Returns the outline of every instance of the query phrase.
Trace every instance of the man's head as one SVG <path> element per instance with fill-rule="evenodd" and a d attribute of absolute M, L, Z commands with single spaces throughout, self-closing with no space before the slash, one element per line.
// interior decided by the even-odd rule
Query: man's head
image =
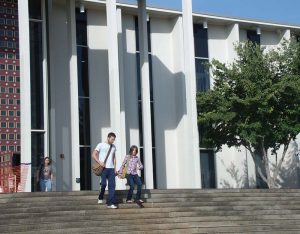
<path fill-rule="evenodd" d="M 115 133 L 111 132 L 110 132 L 107 137 L 107 143 L 109 144 L 113 144 L 115 140 L 116 136 Z"/>

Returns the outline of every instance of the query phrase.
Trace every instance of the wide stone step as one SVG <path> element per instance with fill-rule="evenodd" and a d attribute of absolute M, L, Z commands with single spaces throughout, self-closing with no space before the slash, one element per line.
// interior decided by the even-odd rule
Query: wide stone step
<path fill-rule="evenodd" d="M 149 203 L 148 202 L 143 204 L 145 208 L 151 208 L 158 207 L 156 208 L 175 207 L 200 207 L 203 211 L 206 210 L 256 210 L 269 209 L 273 210 L 284 209 L 292 210 L 295 209 L 299 209 L 300 206 L 295 205 L 291 204 L 284 204 L 276 203 L 271 205 L 265 204 L 260 204 L 258 203 L 250 205 L 244 204 L 233 205 L 225 203 L 221 204 L 214 204 L 208 205 L 202 202 L 167 202 L 169 203 L 161 202 L 163 203 L 158 202 L 154 203 L 155 202 Z M 71 210 L 75 211 L 82 210 L 91 210 L 98 209 L 96 210 L 106 209 L 106 205 L 90 204 L 92 205 L 88 205 L 80 206 L 81 205 L 73 206 L 49 206 L 45 205 L 40 207 L 13 207 L 1 208 L 2 212 L 7 214 L 10 213 L 20 213 L 18 212 L 27 213 L 34 213 L 39 212 L 41 213 L 53 211 L 64 211 Z M 127 204 L 121 203 L 118 205 L 120 209 L 126 208 L 127 209 L 137 208 L 137 204 Z"/>
<path fill-rule="evenodd" d="M 197 194 L 200 196 L 210 196 L 214 195 L 221 196 L 271 196 L 275 195 L 276 196 L 282 195 L 287 196 L 300 196 L 300 191 L 297 189 L 277 189 L 271 190 L 263 189 L 259 190 L 255 189 L 210 189 L 212 190 L 206 189 L 183 189 L 155 190 L 148 190 L 146 189 L 142 191 L 144 194 L 159 195 L 165 196 L 182 195 Z M 41 192 L 27 193 L 14 193 L 0 194 L 0 199 L 11 198 L 15 198 L 38 197 L 53 197 L 84 196 L 91 196 L 96 195 L 100 192 L 96 191 L 81 191 L 79 192 L 53 192 L 45 193 Z M 127 194 L 127 190 L 117 190 L 115 194 Z"/>
<path fill-rule="evenodd" d="M 276 220 L 280 222 L 280 220 L 300 220 L 300 213 L 291 215 L 289 214 L 281 214 L 275 215 L 273 214 L 256 216 L 258 215 L 244 215 L 240 214 L 232 215 L 223 215 L 215 216 L 218 214 L 212 214 L 208 215 L 201 212 L 151 212 L 138 214 L 139 220 L 145 219 L 162 218 L 198 217 L 199 221 L 213 221 L 244 220 Z M 17 224 L 26 224 L 47 223 L 56 222 L 54 223 L 65 222 L 90 220 L 98 221 L 115 220 L 115 221 L 135 219 L 136 217 L 136 213 L 128 213 L 119 215 L 111 214 L 98 214 L 91 216 L 84 215 L 78 214 L 79 215 L 74 214 L 71 216 L 61 215 L 63 216 L 36 216 L 34 219 L 25 215 L 21 218 L 4 218 L 0 219 L 0 225 Z"/>
<path fill-rule="evenodd" d="M 0 233 L 114 233 L 118 232 L 127 233 L 256 233 L 300 233 L 300 190 L 295 189 L 263 190 L 198 190 L 194 189 L 176 190 L 149 190 L 145 189 L 142 196 L 146 202 L 141 210 L 137 204 L 124 204 L 128 191 L 117 191 L 117 197 L 120 204 L 118 210 L 107 209 L 105 204 L 97 204 L 98 191 L 37 193 L 0 194 Z"/>
<path fill-rule="evenodd" d="M 121 219 L 117 221 L 118 225 L 128 229 L 133 225 L 137 225 L 144 224 L 145 228 L 151 227 L 155 225 L 167 224 L 171 225 L 173 224 L 177 224 L 185 226 L 190 224 L 195 225 L 196 222 L 198 227 L 208 227 L 231 226 L 240 226 L 244 225 L 248 226 L 253 225 L 269 225 L 271 226 L 278 223 L 278 220 L 263 219 L 255 220 L 232 220 L 230 219 L 226 220 L 208 221 L 204 221 L 199 217 L 195 216 L 193 217 L 182 217 L 160 218 L 136 219 Z M 112 228 L 117 231 L 119 229 L 112 226 L 117 222 L 114 220 L 103 220 L 100 222 L 97 220 L 93 220 L 92 216 L 90 220 L 74 220 L 66 222 L 65 223 L 63 219 L 59 222 L 51 223 L 40 223 L 17 225 L 1 225 L 1 232 L 17 232 L 21 231 L 42 230 L 58 229 L 73 228 L 79 228 L 84 226 L 95 227 L 100 227 L 104 229 L 110 229 Z M 299 225 L 300 228 L 299 220 L 295 219 L 283 219 L 279 222 L 282 226 Z"/>
<path fill-rule="evenodd" d="M 138 220 L 129 220 L 124 224 L 112 225 L 115 224 L 111 222 L 103 223 L 91 221 L 53 224 L 19 225 L 14 225 L 6 226 L 2 233 L 34 231 L 40 231 L 40 233 L 45 233 L 44 230 L 60 231 L 58 233 L 62 230 L 69 234 L 72 229 L 72 233 L 81 230 L 85 233 L 96 232 L 103 233 L 128 232 L 133 230 L 138 231 L 149 231 L 158 230 L 181 229 L 197 228 L 200 233 L 207 231 L 224 232 L 251 231 L 281 230 L 300 230 L 300 225 L 295 220 L 278 223 L 266 220 L 260 221 L 238 221 L 216 222 L 201 222 L 197 221 L 185 222 L 182 220 L 166 222 L 168 220 L 158 219 L 153 220 L 148 220 L 147 224 L 138 222 Z"/>
<path fill-rule="evenodd" d="M 246 205 L 272 205 L 275 203 L 278 205 L 300 205 L 300 200 L 279 200 L 281 199 L 273 200 L 234 200 L 218 199 L 214 201 L 209 200 L 205 201 L 204 199 L 200 198 L 171 198 L 153 199 L 149 199 L 143 199 L 148 203 L 172 203 L 176 202 L 183 203 L 196 202 L 200 205 L 215 205 L 222 206 L 227 205 L 231 206 Z M 95 197 L 93 199 L 89 199 L 73 200 L 70 199 L 65 201 L 51 201 L 53 200 L 47 202 L 48 206 L 62 206 L 60 207 L 69 206 L 81 206 L 94 205 L 98 202 Z M 45 202 L 37 201 L 33 203 L 29 202 L 14 202 L 4 203 L 0 204 L 0 209 L 17 208 L 29 208 L 42 207 Z M 117 199 L 119 204 L 126 203 L 126 199 L 124 198 L 122 199 Z M 104 203 L 106 202 L 104 199 Z"/>
<path fill-rule="evenodd" d="M 170 214 L 170 216 L 178 214 L 184 214 L 191 215 L 196 214 L 200 216 L 222 216 L 239 215 L 237 216 L 252 215 L 256 216 L 265 215 L 295 215 L 300 214 L 300 209 L 292 210 L 259 210 L 239 211 L 230 209 L 228 210 L 221 210 L 205 211 L 200 207 L 168 207 L 166 208 L 147 208 L 146 210 L 133 208 L 134 209 L 118 209 L 117 213 L 123 216 L 127 216 L 128 214 L 132 214 L 138 217 L 145 212 L 157 214 L 164 213 Z M 101 211 L 97 210 L 60 211 L 51 211 L 44 213 L 42 217 L 58 217 L 62 218 L 65 217 L 77 217 L 79 216 L 88 217 L 100 215 L 104 216 L 107 215 L 116 215 L 115 211 L 108 209 L 102 209 Z M 2 213 L 1 218 L 2 220 L 9 219 L 15 220 L 17 219 L 30 218 L 35 220 L 37 217 L 41 217 L 41 213 L 12 213 L 8 214 L 6 213 Z"/>

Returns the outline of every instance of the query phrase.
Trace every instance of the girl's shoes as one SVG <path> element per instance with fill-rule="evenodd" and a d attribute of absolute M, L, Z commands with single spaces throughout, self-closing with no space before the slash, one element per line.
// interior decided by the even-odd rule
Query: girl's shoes
<path fill-rule="evenodd" d="M 139 203 L 144 203 L 144 201 L 140 199 L 135 201 Z"/>
<path fill-rule="evenodd" d="M 131 200 L 126 200 L 126 203 L 133 203 L 133 201 Z"/>

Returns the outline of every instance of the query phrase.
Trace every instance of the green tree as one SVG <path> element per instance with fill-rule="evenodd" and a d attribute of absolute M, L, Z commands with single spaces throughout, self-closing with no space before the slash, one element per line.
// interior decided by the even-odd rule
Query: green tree
<path fill-rule="evenodd" d="M 276 180 L 285 157 L 290 143 L 300 132 L 300 48 L 299 43 L 288 41 L 284 41 L 277 49 L 269 50 L 265 48 L 250 42 L 242 43 L 236 45 L 237 58 L 232 64 L 225 64 L 215 60 L 210 64 L 214 79 L 214 84 L 213 89 L 206 92 L 201 92 L 197 94 L 198 116 L 198 123 L 205 128 L 205 144 L 213 145 L 217 151 L 221 150 L 223 144 L 230 146 L 243 146 L 250 151 L 256 165 L 258 173 L 267 184 L 270 189 L 276 187 Z M 275 166 L 270 163 L 270 155 L 276 155 L 279 159 Z"/>

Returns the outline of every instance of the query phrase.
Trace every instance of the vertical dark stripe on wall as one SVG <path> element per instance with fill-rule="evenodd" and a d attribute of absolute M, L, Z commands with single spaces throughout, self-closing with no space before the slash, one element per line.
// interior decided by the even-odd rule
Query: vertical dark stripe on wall
<path fill-rule="evenodd" d="M 80 146 L 80 190 L 91 190 L 91 150 L 90 146 L 91 142 L 90 137 L 90 109 L 89 82 L 88 59 L 87 32 L 87 12 L 80 12 L 79 9 L 76 9 L 76 33 L 77 55 L 78 79 L 78 89 L 79 101 L 78 99 L 79 107 L 79 130 L 80 138 L 79 136 Z"/>
<path fill-rule="evenodd" d="M 42 8 L 41 1 L 35 0 L 29 0 L 28 4 L 29 6 L 29 15 L 30 23 L 29 21 L 30 45 L 30 69 L 31 107 L 31 131 L 32 129 L 31 138 L 31 164 L 32 168 L 31 185 L 32 191 L 39 191 L 39 187 L 36 183 L 36 172 L 41 164 L 43 160 L 44 156 L 44 152 L 45 132 L 36 132 L 36 130 L 43 131 L 45 127 L 44 118 L 44 104 L 43 61 L 43 29 Z"/>

